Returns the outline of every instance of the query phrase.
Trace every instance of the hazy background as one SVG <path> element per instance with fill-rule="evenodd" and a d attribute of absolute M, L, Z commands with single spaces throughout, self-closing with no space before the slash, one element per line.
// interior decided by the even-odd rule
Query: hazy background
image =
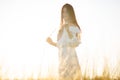
<path fill-rule="evenodd" d="M 54 47 L 51 46 L 45 42 L 46 38 L 52 33 L 51 37 L 52 37 L 54 41 L 56 41 L 56 37 L 57 31 L 59 28 L 61 11 L 61 7 L 66 3 L 70 3 L 74 8 L 77 20 L 82 30 L 82 43 L 77 49 L 76 48 L 79 59 L 80 65 L 81 63 L 82 72 L 84 73 L 86 66 L 90 72 L 92 67 L 95 67 L 96 74 L 100 75 L 102 73 L 105 60 L 108 65 L 110 69 L 111 74 L 116 74 L 112 71 L 116 70 L 120 73 L 120 39 L 120 1 L 118 0 L 66 0 L 62 1 L 48 0 L 0 0 L 0 61 L 1 69 L 0 73 L 7 76 L 14 77 L 14 76 L 18 76 L 19 77 L 24 75 L 22 75 L 23 71 L 26 76 L 30 76 L 32 73 L 35 74 L 34 77 L 37 76 L 38 73 L 44 76 L 49 74 L 50 75 L 56 75 L 58 63 L 58 49 Z M 88 73 L 89 76 L 92 73 Z M 51 74 L 54 70 L 55 72 Z"/>

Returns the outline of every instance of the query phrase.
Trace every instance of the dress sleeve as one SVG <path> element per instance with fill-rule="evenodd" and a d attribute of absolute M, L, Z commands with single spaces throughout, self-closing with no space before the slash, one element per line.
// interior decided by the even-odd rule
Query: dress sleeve
<path fill-rule="evenodd" d="M 68 29 L 73 33 L 80 33 L 80 29 L 78 27 L 72 26 Z"/>
<path fill-rule="evenodd" d="M 72 27 L 69 28 L 69 29 L 73 36 L 73 38 L 69 39 L 69 45 L 73 47 L 75 47 L 79 46 L 79 45 L 81 42 L 81 37 L 80 39 L 81 35 L 80 37 L 81 33 L 81 32 L 79 28 L 77 27 L 72 26 Z"/>

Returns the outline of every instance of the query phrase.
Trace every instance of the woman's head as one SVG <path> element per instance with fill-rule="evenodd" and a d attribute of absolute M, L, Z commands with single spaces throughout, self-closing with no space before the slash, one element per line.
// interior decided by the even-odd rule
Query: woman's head
<path fill-rule="evenodd" d="M 77 25 L 79 28 L 79 26 L 76 19 L 73 7 L 71 6 L 73 5 L 71 5 L 67 3 L 68 4 L 63 5 L 61 12 L 61 25 L 66 21 L 68 21 L 73 24 Z"/>

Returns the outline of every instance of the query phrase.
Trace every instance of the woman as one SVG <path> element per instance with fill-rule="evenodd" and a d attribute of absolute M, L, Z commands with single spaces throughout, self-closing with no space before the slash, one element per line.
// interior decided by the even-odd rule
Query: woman
<path fill-rule="evenodd" d="M 79 63 L 75 49 L 80 43 L 81 38 L 80 40 L 80 38 L 81 30 L 76 20 L 76 19 L 73 7 L 69 4 L 64 4 L 66 5 L 63 5 L 61 12 L 61 23 L 60 28 L 58 32 L 57 38 L 57 42 L 56 43 L 52 41 L 53 40 L 49 37 L 47 38 L 47 42 L 52 45 L 58 48 L 59 50 L 59 80 L 81 80 L 82 76 L 81 74 L 81 70 L 79 64 Z"/>

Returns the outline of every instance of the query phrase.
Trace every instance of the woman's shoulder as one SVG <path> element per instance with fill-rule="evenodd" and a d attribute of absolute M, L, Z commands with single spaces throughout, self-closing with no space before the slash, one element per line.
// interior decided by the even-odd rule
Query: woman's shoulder
<path fill-rule="evenodd" d="M 80 30 L 78 26 L 76 25 L 70 25 L 69 28 L 70 31 L 73 32 L 80 32 Z"/>
<path fill-rule="evenodd" d="M 72 28 L 77 28 L 79 27 L 75 24 L 70 24 L 69 27 Z"/>

